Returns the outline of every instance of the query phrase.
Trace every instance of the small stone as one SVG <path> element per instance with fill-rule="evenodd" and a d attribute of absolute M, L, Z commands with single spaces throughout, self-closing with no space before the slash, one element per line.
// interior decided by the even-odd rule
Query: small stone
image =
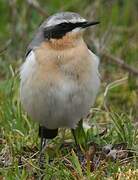
<path fill-rule="evenodd" d="M 117 150 L 110 150 L 110 151 L 107 155 L 107 157 L 111 159 L 112 160 L 116 160 L 117 158 Z"/>
<path fill-rule="evenodd" d="M 102 152 L 106 154 L 110 153 L 111 150 L 113 146 L 112 144 L 109 144 L 107 145 L 102 148 Z"/>

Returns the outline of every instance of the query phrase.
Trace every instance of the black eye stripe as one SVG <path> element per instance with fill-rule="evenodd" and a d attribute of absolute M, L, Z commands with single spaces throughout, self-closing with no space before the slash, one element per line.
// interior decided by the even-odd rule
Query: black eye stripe
<path fill-rule="evenodd" d="M 66 27 L 70 26 L 75 28 L 76 27 L 80 27 L 87 23 L 88 22 L 82 22 L 74 23 L 68 22 L 64 22 L 55 26 Z"/>
<path fill-rule="evenodd" d="M 53 38 L 57 39 L 61 38 L 67 33 L 78 27 L 82 27 L 88 22 L 82 22 L 74 23 L 68 22 L 64 22 L 59 24 L 58 24 L 54 26 L 46 27 L 44 30 L 44 37 L 47 39 Z"/>

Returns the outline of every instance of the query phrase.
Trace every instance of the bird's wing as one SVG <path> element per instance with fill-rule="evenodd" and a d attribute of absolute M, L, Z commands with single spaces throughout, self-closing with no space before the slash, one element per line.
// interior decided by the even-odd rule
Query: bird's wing
<path fill-rule="evenodd" d="M 94 62 L 95 65 L 98 69 L 100 61 L 100 60 L 98 56 L 94 54 L 90 49 L 89 51 L 90 53 Z"/>
<path fill-rule="evenodd" d="M 21 67 L 20 70 L 20 78 L 23 80 L 29 79 L 27 78 L 31 75 L 29 74 L 34 71 L 34 68 L 36 63 L 35 54 L 33 50 L 30 50 L 30 51 L 26 57 L 25 61 Z"/>
<path fill-rule="evenodd" d="M 38 47 L 45 39 L 44 40 L 43 30 L 46 25 L 47 21 L 47 20 L 43 22 L 34 34 L 34 37 L 28 46 L 27 49 L 25 56 L 26 58 L 28 56 L 31 51 L 32 50 Z"/>
<path fill-rule="evenodd" d="M 92 58 L 92 60 L 94 64 L 95 69 L 97 69 L 97 73 L 100 79 L 101 79 L 101 76 L 98 69 L 99 69 L 100 60 L 98 56 L 96 55 L 89 49 L 89 52 Z"/>

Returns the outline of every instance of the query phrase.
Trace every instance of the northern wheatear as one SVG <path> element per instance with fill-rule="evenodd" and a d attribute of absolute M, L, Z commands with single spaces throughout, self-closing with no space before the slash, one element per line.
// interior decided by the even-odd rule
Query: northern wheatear
<path fill-rule="evenodd" d="M 89 22 L 76 13 L 68 12 L 61 12 L 49 17 L 39 28 L 34 38 L 30 44 L 26 56 L 26 60 L 22 66 L 20 74 L 21 78 L 20 91 L 21 101 L 24 109 L 33 120 L 37 121 L 40 125 L 41 147 L 43 148 L 46 143 L 46 139 L 53 138 L 57 135 L 58 128 L 65 127 L 75 129 L 79 121 L 88 114 L 89 110 L 94 103 L 99 88 L 100 82 L 98 68 L 99 61 L 97 56 L 88 49 L 82 37 L 84 29 L 88 27 L 100 23 L 98 22 Z"/>

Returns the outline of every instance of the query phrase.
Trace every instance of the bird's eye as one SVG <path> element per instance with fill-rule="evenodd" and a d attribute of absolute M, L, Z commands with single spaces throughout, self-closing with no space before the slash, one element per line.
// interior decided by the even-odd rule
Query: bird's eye
<path fill-rule="evenodd" d="M 60 26 L 58 27 L 60 27 L 64 28 L 68 26 L 68 23 L 62 23 L 58 25 Z"/>

